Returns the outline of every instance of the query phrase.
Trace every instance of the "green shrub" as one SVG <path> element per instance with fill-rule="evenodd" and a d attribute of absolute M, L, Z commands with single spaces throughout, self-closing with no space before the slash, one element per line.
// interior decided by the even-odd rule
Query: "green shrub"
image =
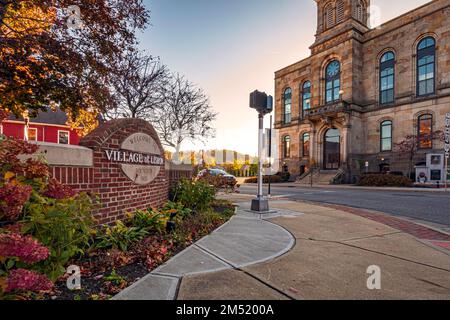
<path fill-rule="evenodd" d="M 191 209 L 195 211 L 201 211 L 209 208 L 211 204 L 215 198 L 216 191 L 214 187 L 203 181 L 193 181 L 184 179 L 175 184 L 172 191 L 173 197 L 173 201 L 181 203 L 185 207 Z"/>
<path fill-rule="evenodd" d="M 128 227 L 121 221 L 117 221 L 115 226 L 111 227 L 106 227 L 105 233 L 97 237 L 96 248 L 109 248 L 118 249 L 122 251 L 127 251 L 130 246 L 136 242 L 144 238 L 148 234 L 147 230 L 135 227 Z"/>
<path fill-rule="evenodd" d="M 48 275 L 50 279 L 55 280 L 65 273 L 65 266 L 70 259 L 78 255 L 83 255 L 90 244 L 94 234 L 93 226 L 94 222 L 91 213 L 92 208 L 94 204 L 94 200 L 86 194 L 82 193 L 74 197 L 65 199 L 56 199 L 44 197 L 34 193 L 29 203 L 25 206 L 24 210 L 25 214 L 22 223 L 22 233 L 31 235 L 41 242 L 42 244 L 50 249 L 50 257 L 39 265 L 39 269 Z"/>
<path fill-rule="evenodd" d="M 165 230 L 167 222 L 170 218 L 170 214 L 164 213 L 166 212 L 161 212 L 156 209 L 150 208 L 146 210 L 138 210 L 132 214 L 130 216 L 129 222 L 131 226 L 139 229 L 143 229 L 149 231 L 153 230 L 161 233 Z"/>
<path fill-rule="evenodd" d="M 183 219 L 187 217 L 192 214 L 192 210 L 188 208 L 184 207 L 184 205 L 178 202 L 169 201 L 164 205 L 162 209 L 163 211 L 172 215 L 176 215 L 176 219 Z"/>
<path fill-rule="evenodd" d="M 270 182 L 273 183 L 279 183 L 283 182 L 282 178 L 280 176 L 276 175 L 272 175 L 270 176 L 264 176 L 263 179 L 263 183 L 268 183 L 270 178 Z M 256 183 L 258 182 L 258 178 L 256 177 L 251 177 L 253 178 L 249 178 L 244 181 L 246 183 Z"/>
<path fill-rule="evenodd" d="M 385 186 L 398 187 L 411 187 L 413 183 L 409 178 L 402 176 L 386 174 L 369 174 L 361 176 L 358 186 L 377 186 L 381 187 Z"/>

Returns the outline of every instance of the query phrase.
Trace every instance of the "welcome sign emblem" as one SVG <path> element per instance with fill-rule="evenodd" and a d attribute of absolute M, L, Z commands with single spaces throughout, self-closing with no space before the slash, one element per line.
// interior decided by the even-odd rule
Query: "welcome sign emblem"
<path fill-rule="evenodd" d="M 164 160 L 159 147 L 153 138 L 146 134 L 142 133 L 135 133 L 124 140 L 118 150 L 105 150 L 107 160 L 114 163 L 119 163 L 124 174 L 135 183 L 139 185 L 146 185 L 155 180 L 164 164 Z"/>

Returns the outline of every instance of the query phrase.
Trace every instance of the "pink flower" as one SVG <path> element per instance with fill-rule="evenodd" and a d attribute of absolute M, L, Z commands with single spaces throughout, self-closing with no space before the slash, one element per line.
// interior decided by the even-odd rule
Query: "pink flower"
<path fill-rule="evenodd" d="M 11 271 L 7 279 L 7 285 L 6 292 L 19 291 L 32 291 L 36 292 L 41 291 L 45 291 L 49 290 L 53 287 L 53 283 L 44 275 L 36 273 L 36 272 L 24 269 L 19 269 Z"/>
<path fill-rule="evenodd" d="M 5 257 L 16 257 L 27 264 L 31 264 L 47 259 L 50 253 L 48 249 L 42 245 L 37 241 L 30 236 L 23 236 L 14 232 L 13 234 L 0 234 L 0 256 Z"/>

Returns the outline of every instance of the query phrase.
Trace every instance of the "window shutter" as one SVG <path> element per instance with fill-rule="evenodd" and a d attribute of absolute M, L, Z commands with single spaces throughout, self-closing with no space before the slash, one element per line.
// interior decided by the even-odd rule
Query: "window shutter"
<path fill-rule="evenodd" d="M 336 14 L 337 16 L 336 21 L 337 23 L 341 23 L 344 19 L 345 11 L 344 2 L 342 1 L 338 1 L 336 7 Z"/>

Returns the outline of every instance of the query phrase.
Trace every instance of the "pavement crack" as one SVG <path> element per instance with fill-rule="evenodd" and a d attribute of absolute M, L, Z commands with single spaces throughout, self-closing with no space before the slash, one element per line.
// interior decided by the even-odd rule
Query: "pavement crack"
<path fill-rule="evenodd" d="M 401 234 L 404 232 L 400 231 L 396 231 L 398 232 L 394 232 L 383 234 L 374 235 L 363 237 L 361 237 L 346 239 L 340 241 L 344 242 L 353 241 L 369 239 L 378 238 L 383 238 L 383 237 L 397 234 Z"/>
<path fill-rule="evenodd" d="M 415 278 L 415 279 L 431 285 L 435 286 L 440 288 L 449 290 L 450 289 L 446 287 L 431 281 L 424 279 L 419 278 Z"/>
<path fill-rule="evenodd" d="M 299 300 L 280 289 L 274 286 L 260 278 L 242 269 L 238 268 L 237 268 L 234 270 L 241 272 L 257 281 L 267 287 L 268 287 L 273 290 L 284 296 L 290 300 Z"/>

